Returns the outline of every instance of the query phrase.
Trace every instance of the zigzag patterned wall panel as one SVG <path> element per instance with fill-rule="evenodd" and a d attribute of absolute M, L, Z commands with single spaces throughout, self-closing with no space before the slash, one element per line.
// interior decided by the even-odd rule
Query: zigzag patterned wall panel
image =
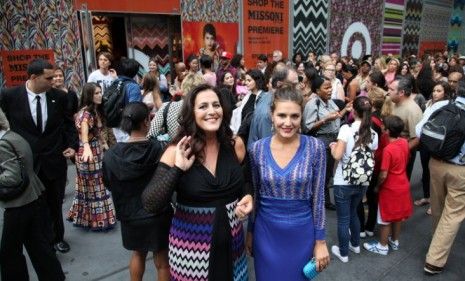
<path fill-rule="evenodd" d="M 131 31 L 132 33 L 132 41 L 128 45 L 144 53 L 150 57 L 156 57 L 159 63 L 160 72 L 164 74 L 169 71 L 169 39 L 167 21 L 157 20 L 150 18 L 150 20 L 144 20 L 132 21 Z"/>
<path fill-rule="evenodd" d="M 113 47 L 112 39 L 111 34 L 109 27 L 110 21 L 108 17 L 104 16 L 93 16 L 92 21 L 94 40 L 96 54 L 99 54 L 101 52 L 108 52 L 112 53 Z"/>
<path fill-rule="evenodd" d="M 385 55 L 390 53 L 396 56 L 400 55 L 401 50 L 402 30 L 404 15 L 403 13 L 405 1 L 403 0 L 385 0 L 384 22 L 383 29 L 382 50 L 382 54 Z"/>
<path fill-rule="evenodd" d="M 347 0 L 331 0 L 330 46 L 330 52 L 339 52 L 342 56 L 349 55 L 359 59 L 365 54 L 379 55 L 381 48 L 381 40 L 384 0 L 361 0 L 357 1 Z"/>
<path fill-rule="evenodd" d="M 60 67 L 64 69 L 65 73 L 66 84 L 71 88 L 76 91 L 80 90 L 84 77 L 78 19 L 73 7 L 73 0 L 25 1 L 2 0 L 0 14 L 0 50 L 43 49 L 53 49 L 56 64 Z M 4 87 L 5 83 L 2 70 L 0 73 L 0 87 Z"/>
<path fill-rule="evenodd" d="M 464 22 L 465 14 L 465 0 L 454 0 L 454 5 L 452 13 L 450 20 L 450 24 L 448 36 L 448 50 L 456 53 L 465 54 L 465 26 Z"/>
<path fill-rule="evenodd" d="M 444 32 L 449 29 L 450 23 L 450 16 L 451 16 L 453 0 L 425 0 L 423 9 L 421 25 L 420 42 L 419 51 L 420 55 L 426 52 L 432 53 L 439 51 L 443 51 L 446 49 L 447 41 L 447 32 Z"/>
<path fill-rule="evenodd" d="M 418 55 L 419 39 L 421 27 L 421 21 L 423 6 L 423 0 L 407 0 L 405 7 L 404 27 L 403 28 L 404 31 L 402 41 L 402 56 Z"/>
<path fill-rule="evenodd" d="M 293 31 L 293 52 L 295 53 L 300 52 L 304 54 L 308 54 L 311 51 L 315 52 L 319 54 L 323 54 L 326 52 L 327 38 L 328 4 L 328 0 L 293 0 L 293 7 L 294 22 Z"/>

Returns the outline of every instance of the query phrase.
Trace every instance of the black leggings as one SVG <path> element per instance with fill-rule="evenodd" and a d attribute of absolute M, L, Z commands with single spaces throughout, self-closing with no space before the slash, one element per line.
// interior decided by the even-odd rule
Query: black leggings
<path fill-rule="evenodd" d="M 377 219 L 378 197 L 378 193 L 374 191 L 378 179 L 377 177 L 373 177 L 367 190 L 366 194 L 368 209 L 368 214 L 367 219 L 365 224 L 365 214 L 363 202 L 360 202 L 358 206 L 357 211 L 360 222 L 360 231 L 363 232 L 366 230 L 372 232 L 373 232 L 376 224 Z"/>

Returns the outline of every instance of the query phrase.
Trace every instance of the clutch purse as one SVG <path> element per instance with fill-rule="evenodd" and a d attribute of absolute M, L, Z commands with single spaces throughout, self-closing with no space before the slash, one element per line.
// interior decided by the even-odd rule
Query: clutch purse
<path fill-rule="evenodd" d="M 306 278 L 311 279 L 315 278 L 318 274 L 319 273 L 317 270 L 316 266 L 316 262 L 315 258 L 313 258 L 304 266 L 303 271 L 303 272 Z"/>

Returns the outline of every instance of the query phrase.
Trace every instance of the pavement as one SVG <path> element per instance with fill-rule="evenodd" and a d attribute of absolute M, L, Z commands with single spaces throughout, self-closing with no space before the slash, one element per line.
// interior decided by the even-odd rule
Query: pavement
<path fill-rule="evenodd" d="M 373 280 L 394 281 L 439 280 L 456 281 L 465 280 L 465 227 L 462 225 L 456 238 L 445 269 L 439 276 L 428 276 L 423 273 L 423 266 L 426 253 L 432 236 L 431 231 L 431 218 L 425 214 L 427 207 L 414 207 L 414 215 L 403 224 L 400 240 L 400 250 L 391 252 L 386 256 L 381 256 L 368 252 L 362 248 L 361 254 L 349 253 L 349 262 L 345 264 L 332 255 L 330 266 L 314 280 L 342 280 L 346 281 L 355 280 Z M 57 253 L 68 280 L 75 281 L 95 280 L 114 281 L 126 281 L 130 279 L 128 265 L 131 252 L 126 250 L 122 246 L 119 223 L 114 230 L 106 232 L 91 232 L 75 227 L 65 220 L 65 239 L 71 246 L 71 251 L 65 254 Z M 337 224 L 335 211 L 327 211 L 327 243 L 329 248 L 337 243 Z M 70 165 L 68 169 L 68 181 L 63 208 L 64 217 L 71 204 L 74 193 L 74 187 L 75 167 Z M 422 194 L 420 182 L 421 170 L 419 158 L 417 158 L 412 179 L 412 193 L 414 198 L 419 198 Z M 152 256 L 149 252 L 146 264 L 146 270 L 143 281 L 157 280 Z M 249 280 L 254 281 L 253 260 L 249 258 Z M 28 266 L 31 281 L 38 280 L 30 262 Z M 0 229 L 3 229 L 3 211 L 0 209 Z M 363 243 L 370 239 L 362 239 Z"/>

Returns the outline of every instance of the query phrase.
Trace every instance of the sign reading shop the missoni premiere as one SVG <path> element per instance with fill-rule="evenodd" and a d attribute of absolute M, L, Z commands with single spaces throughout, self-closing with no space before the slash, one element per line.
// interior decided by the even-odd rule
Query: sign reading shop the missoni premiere
<path fill-rule="evenodd" d="M 49 49 L 47 50 L 25 50 L 5 51 L 1 51 L 0 54 L 2 65 L 2 71 L 3 71 L 7 87 L 11 87 L 23 84 L 28 78 L 27 71 L 27 67 L 30 61 L 36 58 L 40 58 L 44 59 L 48 61 L 52 64 L 54 64 L 54 54 L 53 50 Z"/>
<path fill-rule="evenodd" d="M 254 67 L 259 55 L 264 53 L 271 59 L 273 50 L 281 50 L 285 59 L 288 55 L 289 27 L 289 0 L 244 0 L 243 5 L 243 27 L 244 55 L 247 67 Z"/>

